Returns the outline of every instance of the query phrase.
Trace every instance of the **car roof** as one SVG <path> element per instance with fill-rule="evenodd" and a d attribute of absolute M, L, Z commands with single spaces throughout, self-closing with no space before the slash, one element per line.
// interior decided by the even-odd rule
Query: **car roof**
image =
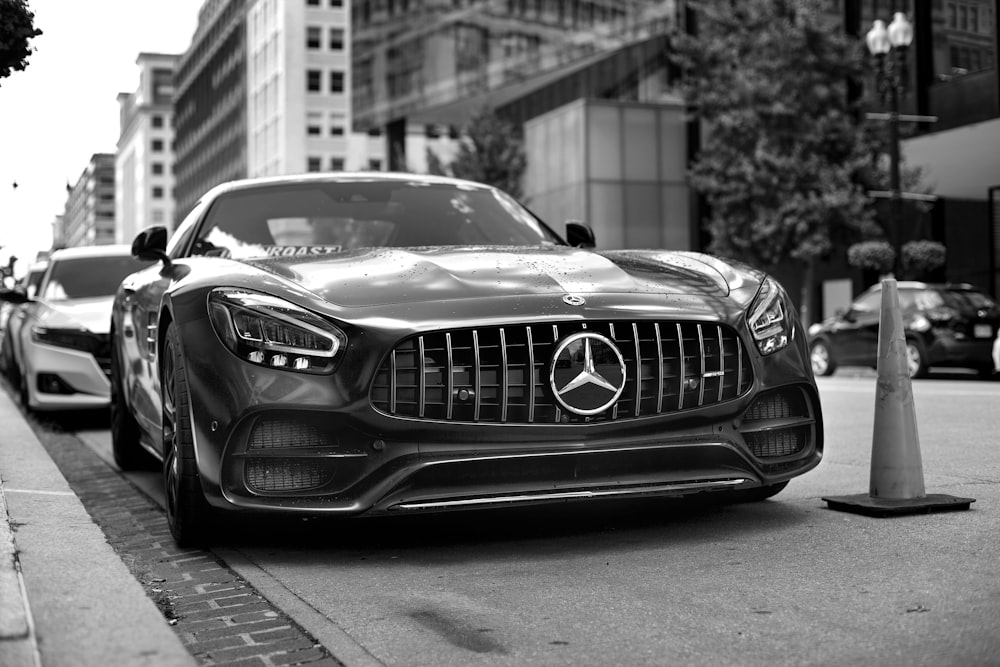
<path fill-rule="evenodd" d="M 898 281 L 897 285 L 899 289 L 934 289 L 961 290 L 984 291 L 979 288 L 969 283 L 930 283 L 918 281 Z M 876 290 L 881 290 L 881 282 L 872 286 L 871 289 Z"/>
<path fill-rule="evenodd" d="M 372 172 L 321 172 L 301 174 L 240 179 L 226 182 L 211 188 L 202 198 L 232 191 L 269 185 L 292 184 L 316 182 L 369 182 L 376 181 L 405 183 L 411 182 L 471 187 L 483 189 L 495 189 L 488 185 L 478 182 L 444 176 L 398 172 Z"/>
<path fill-rule="evenodd" d="M 110 257 L 127 256 L 131 255 L 131 246 L 123 244 L 116 244 L 112 245 L 84 246 L 60 249 L 53 252 L 50 257 L 50 262 L 54 262 L 58 260 L 85 257 Z"/>

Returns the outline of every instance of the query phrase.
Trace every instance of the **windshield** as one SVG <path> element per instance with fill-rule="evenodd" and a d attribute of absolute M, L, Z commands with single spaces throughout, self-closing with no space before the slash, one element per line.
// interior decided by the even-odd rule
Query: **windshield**
<path fill-rule="evenodd" d="M 75 299 L 104 297 L 113 295 L 121 281 L 127 276 L 148 266 L 148 262 L 143 262 L 128 256 L 101 256 L 58 259 L 52 262 L 50 270 L 42 287 L 41 299 L 48 301 L 59 301 Z"/>
<path fill-rule="evenodd" d="M 211 207 L 195 241 L 191 254 L 229 256 L 238 258 L 285 255 L 315 255 L 366 247 L 454 246 L 459 245 L 524 245 L 561 244 L 561 240 L 540 221 L 510 197 L 491 188 L 448 184 L 430 184 L 418 181 L 320 181 L 307 183 L 267 185 L 222 195 Z"/>

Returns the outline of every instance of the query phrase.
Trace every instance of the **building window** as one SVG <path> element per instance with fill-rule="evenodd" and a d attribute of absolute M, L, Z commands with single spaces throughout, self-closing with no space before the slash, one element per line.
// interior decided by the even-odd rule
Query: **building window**
<path fill-rule="evenodd" d="M 329 83 L 330 81 L 330 93 L 342 93 L 344 90 L 344 72 L 334 70 L 330 72 Z"/>
<path fill-rule="evenodd" d="M 164 143 L 162 139 L 153 139 L 151 142 L 151 150 L 154 152 L 162 152 L 164 148 Z"/>
<path fill-rule="evenodd" d="M 307 27 L 306 40 L 306 47 L 310 50 L 318 50 L 321 46 L 321 28 L 314 26 Z"/>
<path fill-rule="evenodd" d="M 381 171 L 382 167 L 382 160 L 373 158 L 368 160 L 368 166 L 369 170 L 376 171 Z"/>
<path fill-rule="evenodd" d="M 381 128 L 377 127 L 373 127 L 366 132 L 369 137 L 378 137 L 382 136 Z"/>
<path fill-rule="evenodd" d="M 160 223 L 164 222 L 165 216 L 164 211 L 160 209 L 152 209 L 151 212 L 151 222 L 156 223 Z"/>
<path fill-rule="evenodd" d="M 164 164 L 160 162 L 153 162 L 151 165 L 151 171 L 153 175 L 162 175 L 164 172 Z"/>
<path fill-rule="evenodd" d="M 335 51 L 342 51 L 344 47 L 344 29 L 335 27 L 330 29 L 329 36 L 329 49 Z"/>
<path fill-rule="evenodd" d="M 330 7 L 335 8 L 339 8 L 343 6 L 343 0 L 330 0 L 329 5 Z"/>
<path fill-rule="evenodd" d="M 307 135 L 312 136 L 319 136 L 321 133 L 321 128 L 317 125 L 313 125 L 311 124 L 307 126 Z"/>
<path fill-rule="evenodd" d="M 152 189 L 152 198 L 157 199 L 162 199 L 164 194 L 164 189 L 160 186 L 154 186 Z"/>
<path fill-rule="evenodd" d="M 321 88 L 321 71 L 317 70 L 307 70 L 307 90 L 310 92 L 320 92 Z"/>
<path fill-rule="evenodd" d="M 334 157 L 330 161 L 330 169 L 333 171 L 343 171 L 345 164 L 344 158 Z"/>
<path fill-rule="evenodd" d="M 320 5 L 320 0 L 306 0 L 306 6 L 317 7 Z"/>
<path fill-rule="evenodd" d="M 307 170 L 310 172 L 317 172 L 321 171 L 321 159 L 318 157 L 309 157 L 307 160 Z"/>
<path fill-rule="evenodd" d="M 344 127 L 340 125 L 331 125 L 330 130 L 330 135 L 339 137 L 345 135 Z"/>
<path fill-rule="evenodd" d="M 164 120 L 162 116 L 158 114 L 151 115 L 151 126 L 154 128 L 162 128 L 164 124 Z"/>

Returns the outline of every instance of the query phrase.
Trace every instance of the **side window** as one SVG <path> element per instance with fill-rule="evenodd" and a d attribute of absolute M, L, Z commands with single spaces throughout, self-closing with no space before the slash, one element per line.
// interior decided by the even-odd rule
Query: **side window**
<path fill-rule="evenodd" d="M 206 207 L 204 200 L 200 200 L 177 228 L 176 232 L 168 242 L 167 249 L 168 256 L 175 259 L 185 256 L 192 237 L 196 231 L 198 226 L 198 220 L 202 215 Z"/>
<path fill-rule="evenodd" d="M 874 313 L 879 313 L 881 306 L 881 291 L 877 291 L 865 294 L 858 298 L 852 305 L 852 312 L 868 314 Z"/>

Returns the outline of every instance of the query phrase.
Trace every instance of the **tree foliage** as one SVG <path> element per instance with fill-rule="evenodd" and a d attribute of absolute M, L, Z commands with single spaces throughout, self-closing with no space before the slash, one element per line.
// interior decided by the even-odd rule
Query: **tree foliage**
<path fill-rule="evenodd" d="M 33 50 L 29 44 L 30 39 L 43 33 L 34 27 L 34 14 L 29 10 L 26 0 L 0 0 L 0 79 L 7 77 L 14 71 L 23 71 L 28 65 L 27 59 Z"/>
<path fill-rule="evenodd" d="M 697 14 L 698 35 L 677 38 L 678 63 L 684 69 L 682 91 L 707 126 L 706 140 L 690 171 L 692 185 L 704 196 L 709 208 L 707 228 L 711 235 L 709 251 L 768 267 L 790 258 L 808 263 L 829 253 L 838 239 L 873 235 L 873 212 L 863 179 L 870 169 L 874 149 L 862 127 L 847 90 L 849 80 L 859 80 L 864 59 L 856 39 L 846 36 L 823 0 L 747 0 L 739 2 L 712 0 L 692 4 Z"/>
<path fill-rule="evenodd" d="M 927 240 L 918 240 L 905 243 L 902 248 L 902 260 L 904 276 L 915 279 L 922 279 L 932 272 L 944 266 L 947 252 L 945 246 L 938 242 Z"/>
<path fill-rule="evenodd" d="M 872 240 L 857 243 L 850 246 L 847 251 L 849 264 L 862 269 L 876 271 L 881 274 L 886 274 L 892 271 L 896 260 L 896 251 L 887 241 Z"/>
<path fill-rule="evenodd" d="M 520 130 L 517 126 L 497 116 L 492 109 L 482 108 L 463 129 L 458 152 L 450 163 L 444 164 L 433 151 L 428 150 L 428 161 L 429 171 L 434 174 L 447 175 L 484 183 L 494 186 L 514 197 L 519 199 L 523 196 L 522 179 L 527 163 Z"/>

